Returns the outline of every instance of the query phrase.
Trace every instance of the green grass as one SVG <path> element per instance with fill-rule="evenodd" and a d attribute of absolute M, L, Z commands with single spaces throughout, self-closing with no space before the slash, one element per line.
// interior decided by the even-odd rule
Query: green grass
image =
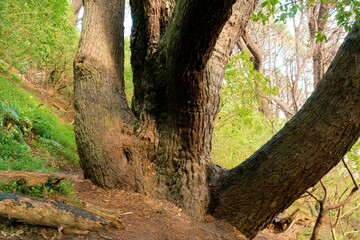
<path fill-rule="evenodd" d="M 4 182 L 0 181 L 0 192 L 4 192 L 15 193 L 32 197 L 36 197 L 41 198 L 47 197 L 54 193 L 58 193 L 64 196 L 72 196 L 74 191 L 74 187 L 71 182 L 69 180 L 65 181 L 62 181 L 54 186 L 51 182 L 47 182 L 44 184 L 39 184 L 34 186 L 30 186 L 27 184 L 20 184 L 16 182 Z"/>
<path fill-rule="evenodd" d="M 12 75 L 5 72 L 1 68 L 0 77 L 0 170 L 19 170 L 34 171 L 38 170 L 47 171 L 52 171 L 58 169 L 58 166 L 71 165 L 73 168 L 78 166 L 78 157 L 76 153 L 76 148 L 74 131 L 72 125 L 63 123 L 59 120 L 52 110 L 35 97 L 18 86 L 19 78 L 14 80 Z"/>

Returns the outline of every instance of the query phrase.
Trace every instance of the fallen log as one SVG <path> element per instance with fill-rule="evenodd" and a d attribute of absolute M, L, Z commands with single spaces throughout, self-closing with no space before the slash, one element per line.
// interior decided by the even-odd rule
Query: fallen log
<path fill-rule="evenodd" d="M 34 172 L 14 171 L 0 171 L 0 182 L 11 183 L 15 182 L 20 185 L 25 185 L 25 183 L 28 187 L 32 187 L 41 184 L 45 184 L 49 183 L 52 185 L 54 185 L 58 184 L 62 181 L 64 181 L 68 178 L 66 174 L 58 173 L 42 173 Z"/>
<path fill-rule="evenodd" d="M 86 233 L 90 231 L 95 231 L 108 226 L 113 226 L 113 223 L 108 219 L 104 217 L 85 210 L 68 205 L 63 203 L 45 199 L 26 197 L 20 195 L 7 193 L 0 193 L 0 217 L 28 224 L 44 226 L 56 228 L 60 232 L 64 231 L 66 233 Z"/>

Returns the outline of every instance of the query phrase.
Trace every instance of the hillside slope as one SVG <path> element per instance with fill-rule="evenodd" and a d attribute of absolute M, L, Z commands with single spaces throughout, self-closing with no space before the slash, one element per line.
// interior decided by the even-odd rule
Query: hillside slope
<path fill-rule="evenodd" d="M 75 137 L 72 125 L 63 121 L 59 120 L 58 116 L 54 109 L 49 107 L 46 102 L 38 98 L 42 93 L 35 90 L 33 92 L 26 83 L 16 71 L 7 66 L 4 62 L 0 62 L 0 170 L 52 171 L 57 170 L 73 171 L 77 171 L 78 167 L 78 157 L 76 151 Z"/>

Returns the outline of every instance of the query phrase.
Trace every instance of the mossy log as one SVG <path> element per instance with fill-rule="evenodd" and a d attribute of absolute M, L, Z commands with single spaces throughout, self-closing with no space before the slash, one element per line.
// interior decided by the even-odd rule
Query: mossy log
<path fill-rule="evenodd" d="M 54 185 L 58 184 L 62 181 L 64 181 L 68 178 L 66 174 L 58 173 L 42 173 L 34 172 L 14 171 L 0 171 L 0 182 L 11 183 L 15 182 L 20 185 L 27 185 L 28 187 L 32 187 L 41 184 L 51 183 L 51 185 Z"/>
<path fill-rule="evenodd" d="M 35 225 L 57 228 L 60 232 L 63 231 L 66 233 L 95 231 L 105 227 L 113 225 L 111 221 L 103 217 L 82 209 L 77 208 L 63 203 L 45 199 L 25 197 L 18 194 L 0 193 L 0 217 L 6 218 L 20 222 Z"/>

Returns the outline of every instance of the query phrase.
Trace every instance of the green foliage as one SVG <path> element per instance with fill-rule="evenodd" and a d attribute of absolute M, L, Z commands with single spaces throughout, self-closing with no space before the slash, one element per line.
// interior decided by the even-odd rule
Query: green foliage
<path fill-rule="evenodd" d="M 235 166 L 248 157 L 263 144 L 273 135 L 273 130 L 271 122 L 258 110 L 260 106 L 259 92 L 269 95 L 276 94 L 276 89 L 268 87 L 269 78 L 264 76 L 254 69 L 248 53 L 244 53 L 231 57 L 225 73 L 225 79 L 222 85 L 221 93 L 220 110 L 218 115 L 218 119 L 215 124 L 215 128 L 213 140 L 213 147 L 212 151 L 213 161 L 224 167 L 230 168 Z"/>
<path fill-rule="evenodd" d="M 43 193 L 47 191 L 47 190 L 44 191 L 45 187 L 41 184 L 39 184 L 35 186 L 31 186 L 19 184 L 16 182 L 11 183 L 3 182 L 4 183 L 0 183 L 0 191 L 3 192 L 7 192 L 20 194 L 29 196 L 43 198 L 45 194 Z M 50 190 L 51 193 L 52 191 L 52 189 L 48 189 Z"/>
<path fill-rule="evenodd" d="M 32 171 L 39 170 L 54 170 L 60 165 L 69 164 L 77 167 L 78 162 L 73 127 L 60 121 L 51 109 L 47 107 L 39 100 L 30 94 L 20 89 L 21 85 L 21 79 L 17 70 L 22 74 L 26 75 L 28 80 L 34 81 L 46 81 L 41 83 L 54 88 L 54 94 L 60 89 L 65 89 L 68 97 L 72 90 L 72 63 L 77 47 L 79 36 L 77 29 L 70 22 L 73 16 L 73 12 L 68 0 L 58 0 L 46 1 L 36 0 L 16 1 L 6 0 L 0 2 L 0 62 L 0 169 L 11 169 Z"/>
<path fill-rule="evenodd" d="M 65 196 L 69 196 L 73 194 L 74 190 L 74 187 L 72 183 L 68 180 L 66 181 L 61 181 L 59 185 L 56 189 L 56 191 Z"/>
<path fill-rule="evenodd" d="M 55 95 L 59 92 L 70 102 L 72 98 L 73 78 L 72 63 L 76 52 L 79 36 L 77 29 L 70 22 L 73 16 L 73 12 L 68 0 L 54 0 L 50 1 L 34 0 L 23 0 L 17 1 L 5 0 L 0 2 L 0 47 L 0 61 L 4 61 L 16 69 L 29 80 L 37 84 L 53 88 Z M 16 74 L 10 73 L 10 77 L 19 83 L 20 79 Z"/>
<path fill-rule="evenodd" d="M 327 37 L 326 35 L 318 31 L 316 31 L 315 36 L 316 42 L 321 42 L 326 41 Z"/>
<path fill-rule="evenodd" d="M 40 170 L 44 171 L 51 170 L 55 170 L 57 165 L 69 164 L 77 166 L 78 162 L 78 158 L 76 152 L 75 137 L 72 125 L 60 123 L 60 121 L 51 110 L 34 97 L 20 88 L 16 83 L 9 81 L 3 76 L 0 75 L 0 170 L 20 170 L 33 171 Z M 58 163 L 53 165 L 52 160 Z"/>
<path fill-rule="evenodd" d="M 19 133 L 15 134 L 12 132 L 7 132 L 0 129 L 0 170 L 22 170 L 27 171 L 46 170 L 46 162 L 42 159 L 36 156 L 32 153 L 31 148 L 25 141 L 19 139 L 18 135 L 22 135 Z"/>
<path fill-rule="evenodd" d="M 16 193 L 19 194 L 34 197 L 42 198 L 47 197 L 54 193 L 58 193 L 65 196 L 70 196 L 74 193 L 74 188 L 72 184 L 69 180 L 65 181 L 62 181 L 58 184 L 54 185 L 50 183 L 40 184 L 34 186 L 30 186 L 27 184 L 20 184 L 16 182 L 9 183 L 7 182 L 0 182 L 0 192 Z"/>
<path fill-rule="evenodd" d="M 360 173 L 360 141 L 357 141 L 353 146 L 350 151 L 346 155 L 350 165 L 354 171 Z M 357 178 L 360 182 L 360 177 L 358 173 L 357 176 Z"/>
<path fill-rule="evenodd" d="M 284 22 L 290 18 L 294 18 L 299 12 L 306 11 L 306 8 L 311 5 L 314 4 L 314 0 L 300 1 L 286 0 L 282 1 L 278 0 L 265 0 L 261 2 L 261 9 L 257 12 L 252 15 L 252 20 L 256 21 L 260 21 L 264 24 L 268 21 L 270 17 L 274 17 L 276 21 L 280 21 Z M 335 7 L 336 11 L 335 17 L 339 26 L 343 26 L 348 31 L 350 31 L 354 22 L 360 22 L 360 2 L 357 0 L 341 0 L 335 1 L 325 0 L 321 0 L 322 3 L 327 2 L 336 3 Z M 325 40 L 322 36 L 318 36 L 317 41 Z"/>
<path fill-rule="evenodd" d="M 31 66 L 35 66 L 40 69 L 50 65 L 58 64 L 62 59 L 69 52 L 68 47 L 73 45 L 76 49 L 76 44 L 69 44 L 76 42 L 78 38 L 76 30 L 70 23 L 72 12 L 68 0 L 54 0 L 50 1 L 34 0 L 19 1 L 5 0 L 0 2 L 0 44 L 2 47 L 0 51 L 0 59 L 4 60 L 16 68 L 25 71 Z"/>
<path fill-rule="evenodd" d="M 127 99 L 129 103 L 130 105 L 133 94 L 134 88 L 132 80 L 133 76 L 131 65 L 131 60 L 130 62 L 131 57 L 130 42 L 128 38 L 125 38 L 124 45 L 124 52 L 125 56 L 124 63 L 124 74 L 125 90 Z"/>
<path fill-rule="evenodd" d="M 340 25 L 344 26 L 347 31 L 350 31 L 352 27 L 352 23 L 353 23 L 352 19 L 355 19 L 356 22 L 360 23 L 360 2 L 357 0 L 342 0 L 337 2 L 337 10 L 336 14 L 337 24 Z"/>
<path fill-rule="evenodd" d="M 21 80 L 18 76 L 15 75 L 17 74 L 11 73 L 10 74 L 10 78 L 14 81 L 18 83 L 22 81 Z"/>
<path fill-rule="evenodd" d="M 7 66 L 7 65 L 4 61 L 0 60 L 0 71 L 4 73 L 8 73 Z"/>

